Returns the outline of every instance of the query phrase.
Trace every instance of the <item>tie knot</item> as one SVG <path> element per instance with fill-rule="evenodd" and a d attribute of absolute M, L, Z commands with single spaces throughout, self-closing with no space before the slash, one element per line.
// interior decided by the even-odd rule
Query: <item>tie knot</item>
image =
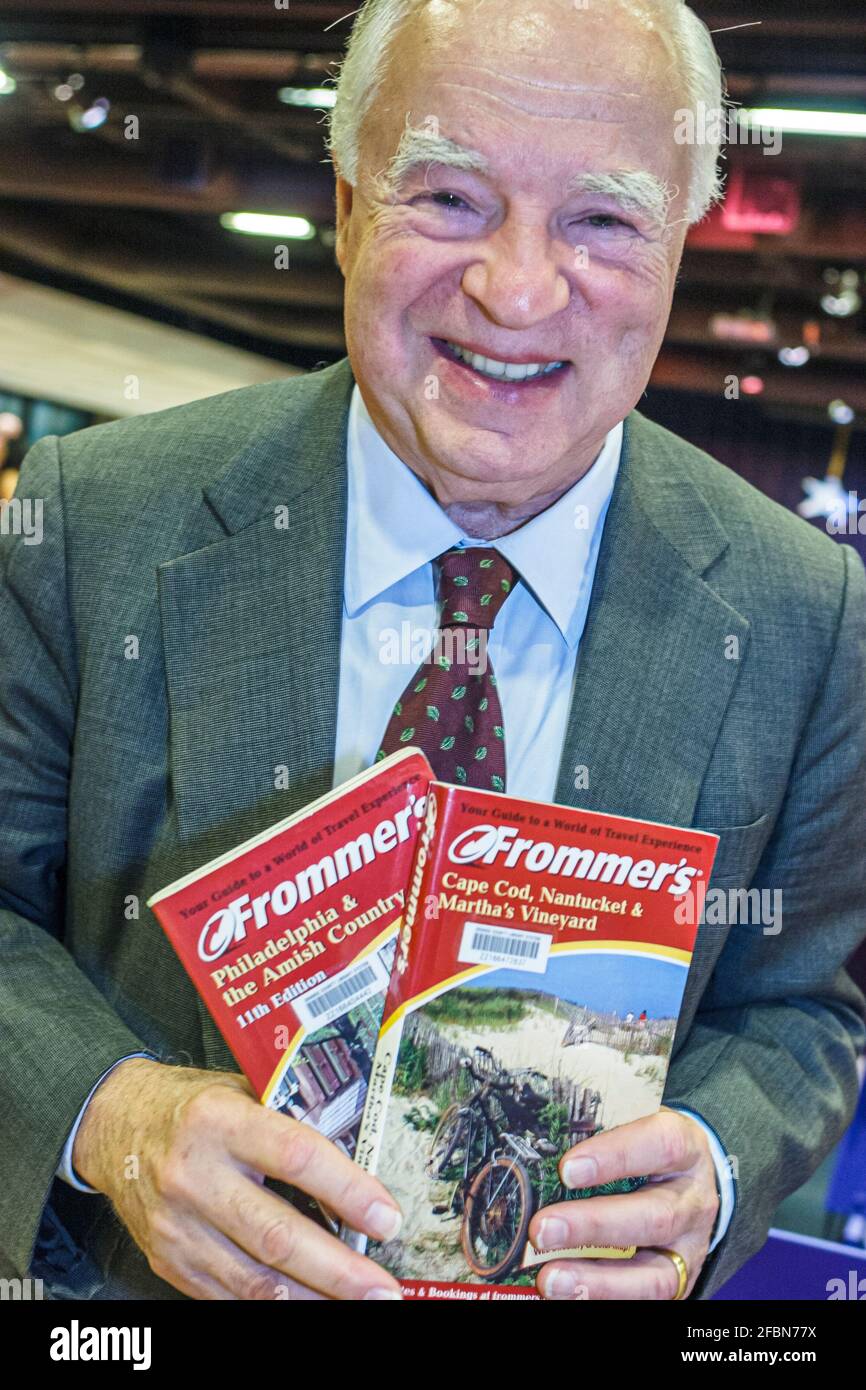
<path fill-rule="evenodd" d="M 500 552 L 491 547 L 453 548 L 437 558 L 439 573 L 440 627 L 471 627 L 483 629 L 492 628 L 501 607 L 516 581 L 514 571 Z"/>

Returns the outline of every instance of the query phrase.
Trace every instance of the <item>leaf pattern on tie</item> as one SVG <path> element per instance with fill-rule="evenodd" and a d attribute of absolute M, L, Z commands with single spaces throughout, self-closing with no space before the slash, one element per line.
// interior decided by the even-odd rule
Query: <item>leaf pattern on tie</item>
<path fill-rule="evenodd" d="M 505 726 L 494 673 L 488 660 L 479 663 L 478 652 L 486 656 L 486 642 L 479 637 L 490 632 L 502 607 L 519 578 L 500 551 L 490 547 L 455 547 L 433 562 L 438 575 L 440 640 L 429 657 L 414 674 L 394 706 L 376 760 L 412 741 L 425 752 L 439 779 L 504 792 L 506 788 Z"/>

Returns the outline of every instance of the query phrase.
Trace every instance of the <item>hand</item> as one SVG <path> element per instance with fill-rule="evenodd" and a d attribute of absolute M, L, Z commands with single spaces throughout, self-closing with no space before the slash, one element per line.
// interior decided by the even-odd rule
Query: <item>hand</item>
<path fill-rule="evenodd" d="M 658 1113 L 608 1130 L 571 1149 L 560 1162 L 560 1175 L 567 1188 L 583 1188 L 626 1177 L 649 1176 L 651 1182 L 631 1193 L 561 1203 L 542 1209 L 530 1223 L 529 1238 L 538 1251 L 590 1244 L 671 1248 L 684 1258 L 690 1276 L 683 1298 L 692 1290 L 705 1260 L 719 1206 L 714 1166 L 705 1131 L 690 1117 L 662 1106 Z M 537 1282 L 539 1292 L 547 1299 L 630 1300 L 671 1300 L 676 1296 L 679 1275 L 671 1258 L 650 1248 L 639 1248 L 632 1260 L 589 1259 L 552 1261 L 540 1271 Z M 578 1171 L 583 1163 L 590 1164 L 588 1171 Z"/>
<path fill-rule="evenodd" d="M 175 1067 L 138 1057 L 120 1063 L 98 1088 L 87 1107 L 73 1147 L 73 1165 L 82 1180 L 107 1195 L 157 1275 L 188 1296 L 203 1300 L 334 1299 L 400 1299 L 399 1284 L 373 1261 L 357 1253 L 263 1186 L 265 1175 L 279 1179 L 320 1200 L 355 1229 L 378 1239 L 391 1239 L 400 1227 L 400 1211 L 385 1188 L 312 1128 L 259 1105 L 245 1079 L 237 1074 Z"/>

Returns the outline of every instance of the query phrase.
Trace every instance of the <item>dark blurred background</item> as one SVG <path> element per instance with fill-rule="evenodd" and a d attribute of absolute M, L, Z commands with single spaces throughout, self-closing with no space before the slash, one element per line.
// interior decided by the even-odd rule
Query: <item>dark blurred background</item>
<path fill-rule="evenodd" d="M 342 53 L 354 9 L 323 0 L 120 0 L 28 0 L 25 6 L 0 5 L 0 471 L 0 501 L 14 484 L 14 466 L 37 437 L 328 364 L 343 355 L 342 280 L 334 261 L 333 176 L 323 147 L 323 114 L 333 96 L 332 64 Z M 866 553 L 866 446 L 866 11 L 863 1 L 695 0 L 693 7 L 714 32 L 733 103 L 753 115 L 727 153 L 728 190 L 724 204 L 690 234 L 669 331 L 642 408 L 645 413 L 724 461 L 776 500 Z M 797 1229 L 857 1239 L 850 1211 L 824 1211 L 832 1159 L 779 1217 Z M 758 136 L 779 107 L 789 126 L 830 126 L 835 133 L 784 133 L 781 154 L 766 156 Z M 289 269 L 274 269 L 277 245 L 289 246 Z M 863 1174 L 860 1198 L 866 1245 L 866 1178 Z M 853 968 L 866 985 L 863 953 Z M 269 225 L 261 215 L 293 219 Z"/>

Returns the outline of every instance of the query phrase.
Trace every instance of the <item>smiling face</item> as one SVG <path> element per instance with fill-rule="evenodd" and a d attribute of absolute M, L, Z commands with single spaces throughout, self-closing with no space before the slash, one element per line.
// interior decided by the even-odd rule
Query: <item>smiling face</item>
<path fill-rule="evenodd" d="M 663 338 L 686 230 L 689 151 L 672 138 L 684 93 L 663 37 L 641 7 L 615 4 L 576 10 L 565 0 L 532 0 L 528 9 L 505 0 L 434 0 L 399 31 L 386 78 L 362 128 L 359 186 L 337 181 L 337 258 L 346 280 L 345 329 L 352 369 L 377 429 L 395 453 L 427 483 L 440 503 L 475 536 L 502 534 L 554 501 L 591 466 L 607 434 L 640 400 Z M 397 184 L 384 188 L 379 177 L 406 143 L 406 125 L 439 138 L 442 155 L 481 167 L 402 160 Z M 565 364 L 524 381 L 490 377 L 503 364 Z M 469 364 L 453 353 L 454 345 L 481 354 Z"/>

